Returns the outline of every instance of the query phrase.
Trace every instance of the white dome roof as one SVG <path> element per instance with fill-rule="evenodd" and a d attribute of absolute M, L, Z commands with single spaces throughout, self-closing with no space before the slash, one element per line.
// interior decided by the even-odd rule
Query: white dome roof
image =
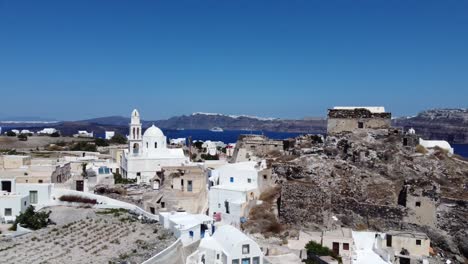
<path fill-rule="evenodd" d="M 143 137 L 164 137 L 164 135 L 161 129 L 160 129 L 153 124 L 152 126 L 147 129 L 144 133 Z"/>

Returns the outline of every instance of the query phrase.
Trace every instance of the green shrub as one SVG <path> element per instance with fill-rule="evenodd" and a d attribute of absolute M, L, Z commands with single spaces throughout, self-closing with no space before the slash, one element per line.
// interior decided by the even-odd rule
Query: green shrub
<path fill-rule="evenodd" d="M 110 143 L 117 144 L 126 144 L 127 142 L 127 138 L 124 136 L 120 134 L 116 134 L 110 139 Z"/>
<path fill-rule="evenodd" d="M 314 241 L 310 241 L 305 247 L 308 253 L 313 253 L 314 255 L 321 256 L 330 256 L 338 260 L 339 263 L 342 263 L 342 261 L 341 257 L 340 257 L 327 247 L 323 246 L 320 244 Z"/>
<path fill-rule="evenodd" d="M 50 133 L 50 137 L 60 137 L 60 136 L 59 132 L 55 132 L 51 134 Z"/>
<path fill-rule="evenodd" d="M 16 135 L 16 133 L 12 131 L 9 131 L 5 134 L 10 137 L 15 137 Z"/>
<path fill-rule="evenodd" d="M 109 142 L 105 139 L 100 138 L 96 138 L 95 141 L 95 145 L 97 146 L 101 146 L 106 147 L 104 146 L 109 146 Z"/>
<path fill-rule="evenodd" d="M 115 184 L 129 184 L 136 183 L 137 179 L 131 179 L 123 178 L 121 174 L 119 173 L 113 173 L 114 177 Z"/>
<path fill-rule="evenodd" d="M 81 151 L 96 152 L 97 150 L 96 145 L 92 144 L 90 144 L 87 142 L 82 141 L 74 144 L 70 149 L 72 151 Z"/>
<path fill-rule="evenodd" d="M 35 212 L 33 206 L 29 206 L 26 210 L 25 212 L 20 213 L 20 214 L 16 219 L 12 227 L 11 226 L 12 231 L 17 229 L 17 225 L 19 224 L 23 227 L 34 230 L 37 230 L 43 228 L 47 226 L 49 220 L 49 216 L 51 212 Z"/>

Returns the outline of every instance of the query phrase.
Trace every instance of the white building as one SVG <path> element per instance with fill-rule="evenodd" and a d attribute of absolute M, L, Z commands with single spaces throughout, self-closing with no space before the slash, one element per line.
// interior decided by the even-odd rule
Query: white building
<path fill-rule="evenodd" d="M 218 148 L 223 148 L 227 145 L 224 142 L 220 141 L 213 141 L 207 140 L 202 144 L 202 148 L 206 149 L 206 153 L 212 156 L 214 156 L 218 154 Z"/>
<path fill-rule="evenodd" d="M 34 133 L 29 130 L 25 129 L 24 129 L 20 131 L 22 132 L 19 134 L 32 134 Z"/>
<path fill-rule="evenodd" d="M 177 138 L 173 139 L 170 139 L 169 142 L 171 145 L 175 145 L 184 146 L 186 143 L 186 138 Z"/>
<path fill-rule="evenodd" d="M 130 134 L 128 138 L 129 145 L 129 149 L 123 152 L 122 163 L 122 172 L 124 177 L 131 179 L 137 179 L 137 183 L 148 183 L 156 176 L 156 172 L 160 172 L 164 166 L 182 166 L 188 164 L 189 160 L 184 154 L 183 148 L 167 148 L 167 138 L 160 129 L 153 125 L 144 132 L 142 137 L 142 125 L 140 121 L 140 115 L 136 109 L 132 112 L 130 128 Z"/>
<path fill-rule="evenodd" d="M 206 236 L 204 235 L 209 235 L 212 233 L 214 221 L 212 217 L 207 216 L 203 214 L 191 214 L 184 212 L 160 212 L 159 215 L 160 223 L 167 229 L 171 230 L 175 236 L 181 239 L 184 245 L 188 245 L 200 240 Z"/>
<path fill-rule="evenodd" d="M 88 132 L 85 130 L 79 130 L 76 135 L 75 133 L 73 136 L 76 137 L 88 138 L 92 138 L 94 137 L 94 133 L 92 132 Z"/>
<path fill-rule="evenodd" d="M 216 220 L 233 225 L 239 225 L 242 217 L 246 216 L 250 207 L 255 204 L 260 192 L 259 189 L 259 180 L 258 178 L 259 172 L 266 168 L 266 162 L 244 162 L 229 164 L 223 166 L 215 170 L 211 170 L 209 197 L 209 211 L 210 215 L 216 215 Z"/>
<path fill-rule="evenodd" d="M 16 183 L 15 179 L 8 179 L 2 178 L 0 181 L 0 222 L 13 222 L 20 213 L 25 211 L 29 205 L 33 205 L 37 207 L 41 207 L 47 205 L 50 200 L 52 189 L 52 184 L 42 184 L 20 183 Z"/>
<path fill-rule="evenodd" d="M 105 139 L 108 140 L 112 139 L 115 135 L 115 131 L 105 131 Z"/>
<path fill-rule="evenodd" d="M 425 140 L 421 138 L 419 140 L 419 145 L 420 145 L 427 149 L 431 149 L 437 147 L 438 147 L 447 151 L 451 154 L 455 153 L 454 152 L 454 150 L 448 142 L 443 140 Z"/>
<path fill-rule="evenodd" d="M 44 134 L 48 135 L 52 134 L 56 132 L 59 132 L 54 128 L 45 128 L 37 132 L 37 134 Z"/>
<path fill-rule="evenodd" d="M 225 225 L 220 227 L 214 232 L 213 236 L 204 238 L 201 241 L 198 250 L 197 250 L 187 258 L 187 264 L 263 264 L 263 254 L 258 244 L 235 227 L 229 225 Z"/>

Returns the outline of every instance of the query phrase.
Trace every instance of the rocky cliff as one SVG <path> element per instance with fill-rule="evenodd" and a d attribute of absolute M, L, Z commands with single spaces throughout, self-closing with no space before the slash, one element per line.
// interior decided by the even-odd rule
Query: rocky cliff
<path fill-rule="evenodd" d="M 442 254 L 453 257 L 468 256 L 467 238 L 468 234 L 468 206 L 468 162 L 459 157 L 449 157 L 445 151 L 438 149 L 427 152 L 423 149 L 403 146 L 402 141 L 403 135 L 394 131 L 364 131 L 354 134 L 347 134 L 336 137 L 329 137 L 322 143 L 302 137 L 296 140 L 296 146 L 288 152 L 298 158 L 285 162 L 288 158 L 277 159 L 272 163 L 274 174 L 281 183 L 281 194 L 279 202 L 279 217 L 282 223 L 298 227 L 308 227 L 320 229 L 343 225 L 358 229 L 368 229 L 384 231 L 405 229 L 425 232 L 429 235 L 436 249 Z"/>

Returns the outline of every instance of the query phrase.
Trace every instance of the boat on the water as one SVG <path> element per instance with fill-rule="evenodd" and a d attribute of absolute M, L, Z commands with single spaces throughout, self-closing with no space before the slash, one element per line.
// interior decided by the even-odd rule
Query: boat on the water
<path fill-rule="evenodd" d="M 214 127 L 209 130 L 212 132 L 223 132 L 224 130 L 222 128 L 218 127 Z"/>
<path fill-rule="evenodd" d="M 181 131 L 186 130 L 183 128 L 176 128 L 176 130 Z"/>

